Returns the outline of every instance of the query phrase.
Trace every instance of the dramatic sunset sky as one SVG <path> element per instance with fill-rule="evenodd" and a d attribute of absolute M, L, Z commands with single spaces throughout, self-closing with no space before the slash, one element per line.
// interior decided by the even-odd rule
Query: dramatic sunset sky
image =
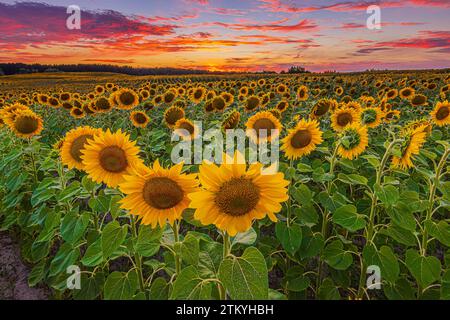
<path fill-rule="evenodd" d="M 302 65 L 312 71 L 336 70 L 341 71 L 363 70 L 372 68 L 381 69 L 441 68 L 450 66 L 450 0 L 325 1 L 317 0 L 118 0 L 58 0 L 39 2 L 21 2 L 0 0 L 0 62 L 49 63 L 106 63 L 150 67 L 200 68 L 209 70 L 240 71 L 282 70 L 291 65 Z M 74 3 L 81 7 L 81 30 L 67 30 L 66 25 L 66 7 Z M 367 7 L 372 4 L 378 4 L 381 8 L 382 30 L 366 29 Z"/>

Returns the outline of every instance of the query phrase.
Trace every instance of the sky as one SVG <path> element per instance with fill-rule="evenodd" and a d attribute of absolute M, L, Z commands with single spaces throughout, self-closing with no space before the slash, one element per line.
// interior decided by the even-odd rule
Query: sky
<path fill-rule="evenodd" d="M 450 68 L 450 0 L 382 0 L 378 1 L 342 0 L 323 1 L 319 0 L 212 0 L 67 0 L 29 2 L 0 0 L 0 63 L 13 62 L 52 64 L 95 63 L 126 65 L 137 67 L 166 67 L 203 69 L 213 71 L 282 71 L 293 65 L 300 65 L 311 71 L 357 71 L 369 69 L 407 69 Z M 70 15 L 66 12 L 69 5 L 80 6 L 80 29 L 67 29 L 66 22 Z M 372 14 L 366 11 L 370 5 L 379 5 L 381 16 L 380 29 L 369 29 L 366 22 Z"/>

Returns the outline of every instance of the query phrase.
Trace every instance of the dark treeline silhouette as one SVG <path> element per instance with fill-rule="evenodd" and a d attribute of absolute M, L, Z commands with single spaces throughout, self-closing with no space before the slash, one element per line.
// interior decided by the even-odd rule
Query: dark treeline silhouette
<path fill-rule="evenodd" d="M 74 72 L 105 72 L 118 73 L 132 75 L 178 75 L 201 74 L 227 74 L 227 72 L 211 72 L 207 70 L 195 69 L 163 68 L 136 68 L 129 66 L 121 66 L 105 64 L 69 64 L 51 65 L 35 64 L 13 63 L 0 63 L 0 70 L 2 70 L 4 75 L 23 74 L 29 73 Z"/>

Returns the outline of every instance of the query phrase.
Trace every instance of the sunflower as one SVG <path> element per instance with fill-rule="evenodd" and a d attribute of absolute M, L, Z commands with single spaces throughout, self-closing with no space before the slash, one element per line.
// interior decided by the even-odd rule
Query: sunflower
<path fill-rule="evenodd" d="M 44 94 L 38 94 L 38 102 L 41 104 L 46 104 L 48 103 L 48 99 L 49 99 L 48 95 Z"/>
<path fill-rule="evenodd" d="M 343 130 L 346 126 L 351 124 L 356 121 L 358 121 L 358 114 L 354 109 L 350 108 L 344 108 L 342 109 L 338 109 L 332 114 L 331 119 L 331 125 L 334 130 L 338 132 Z"/>
<path fill-rule="evenodd" d="M 423 126 L 420 126 L 416 128 L 409 131 L 403 135 L 404 141 L 401 147 L 401 157 L 395 156 L 392 157 L 392 165 L 396 168 L 406 169 L 414 166 L 413 165 L 412 160 L 413 156 L 419 154 L 420 149 L 426 140 L 427 133 Z"/>
<path fill-rule="evenodd" d="M 344 128 L 340 135 L 340 144 L 338 150 L 338 154 L 342 157 L 351 160 L 358 157 L 362 152 L 364 152 L 368 145 L 368 136 L 367 127 L 362 126 L 358 123 L 352 123 Z"/>
<path fill-rule="evenodd" d="M 260 98 L 254 95 L 250 95 L 246 100 L 244 105 L 244 109 L 249 112 L 256 110 L 260 105 Z"/>
<path fill-rule="evenodd" d="M 99 85 L 98 84 L 95 88 L 95 90 L 94 90 L 97 95 L 103 94 L 105 92 L 105 88 L 103 86 Z"/>
<path fill-rule="evenodd" d="M 191 101 L 197 104 L 201 102 L 205 96 L 206 92 L 206 89 L 202 87 L 195 87 L 192 92 L 190 97 Z"/>
<path fill-rule="evenodd" d="M 320 99 L 314 106 L 311 111 L 311 118 L 316 119 L 324 116 L 333 106 L 335 102 L 335 100 L 325 99 Z"/>
<path fill-rule="evenodd" d="M 234 96 L 230 93 L 226 92 L 223 92 L 219 95 L 225 100 L 226 106 L 229 106 L 233 104 L 234 100 Z"/>
<path fill-rule="evenodd" d="M 107 112 L 111 110 L 113 106 L 112 105 L 109 99 L 105 97 L 100 97 L 95 100 L 94 107 L 97 112 Z"/>
<path fill-rule="evenodd" d="M 269 141 L 269 142 L 278 137 L 282 128 L 282 125 L 279 119 L 274 116 L 271 112 L 267 111 L 263 111 L 257 113 L 248 119 L 246 126 L 247 130 L 247 134 L 254 143 L 260 143 L 265 141 Z"/>
<path fill-rule="evenodd" d="M 197 138 L 199 134 L 199 129 L 191 120 L 184 118 L 182 118 L 177 121 L 174 127 L 174 132 L 184 140 L 193 140 Z"/>
<path fill-rule="evenodd" d="M 134 111 L 130 113 L 130 118 L 132 122 L 135 127 L 143 128 L 147 127 L 148 123 L 149 123 L 150 119 L 145 112 L 141 111 Z"/>
<path fill-rule="evenodd" d="M 450 124 L 450 104 L 446 99 L 445 101 L 437 103 L 435 108 L 434 109 L 431 113 L 431 117 L 434 123 L 439 126 L 442 126 Z"/>
<path fill-rule="evenodd" d="M 191 200 L 190 207 L 195 209 L 194 217 L 205 225 L 213 224 L 219 229 L 227 233 L 231 236 L 235 236 L 239 232 L 245 232 L 250 228 L 254 220 L 268 217 L 276 223 L 277 219 L 274 213 L 279 212 L 282 208 L 281 203 L 289 198 L 287 191 L 288 182 L 282 173 L 262 174 L 263 165 L 259 163 L 251 164 L 248 169 L 241 154 L 236 153 L 232 160 L 225 156 L 225 161 L 219 167 L 214 164 L 203 162 L 199 169 L 199 178 L 202 185 L 202 190 L 188 195 Z"/>
<path fill-rule="evenodd" d="M 139 150 L 135 141 L 130 141 L 129 136 L 119 130 L 114 134 L 108 129 L 107 131 L 98 135 L 94 136 L 93 140 L 89 140 L 85 147 L 81 152 L 81 157 L 84 168 L 92 180 L 99 183 L 103 182 L 108 186 L 114 188 L 123 181 L 123 176 L 130 173 L 131 169 L 143 164 L 138 156 Z"/>
<path fill-rule="evenodd" d="M 55 108 L 59 108 L 61 106 L 60 102 L 57 98 L 53 97 L 50 97 L 48 100 L 48 105 L 51 107 Z"/>
<path fill-rule="evenodd" d="M 158 225 L 163 228 L 168 220 L 171 225 L 177 220 L 181 219 L 183 211 L 189 206 L 190 200 L 187 195 L 198 191 L 198 181 L 195 174 L 181 174 L 183 163 L 176 165 L 169 169 L 162 168 L 157 159 L 151 169 L 143 165 L 133 170 L 131 175 L 124 175 L 124 181 L 118 185 L 120 189 L 126 196 L 119 202 L 122 208 L 130 211 L 130 214 L 139 216 L 143 225 L 151 225 L 153 229 Z"/>
<path fill-rule="evenodd" d="M 282 113 L 288 109 L 289 105 L 288 101 L 283 99 L 284 100 L 279 101 L 275 107 L 275 109 Z"/>
<path fill-rule="evenodd" d="M 224 115 L 223 120 L 221 126 L 222 130 L 225 131 L 229 129 L 235 129 L 239 124 L 241 115 L 238 110 L 233 110 L 228 113 Z"/>
<path fill-rule="evenodd" d="M 419 94 L 415 94 L 410 100 L 411 104 L 414 106 L 424 106 L 428 104 L 427 101 L 427 97 L 425 95 Z"/>
<path fill-rule="evenodd" d="M 371 108 L 366 108 L 362 110 L 361 115 L 360 113 L 361 124 L 366 126 L 369 128 L 374 128 L 380 125 L 382 118 L 382 113 L 379 109 L 374 107 L 369 107 Z"/>
<path fill-rule="evenodd" d="M 315 120 L 308 121 L 303 118 L 293 129 L 289 130 L 288 134 L 282 141 L 282 145 L 281 149 L 285 152 L 286 157 L 289 159 L 297 159 L 312 152 L 323 141 L 322 136 L 322 132 L 319 127 L 319 123 Z"/>
<path fill-rule="evenodd" d="M 384 112 L 383 120 L 386 122 L 394 122 L 399 120 L 400 116 L 400 111 L 398 110 L 390 110 L 385 113 Z"/>
<path fill-rule="evenodd" d="M 174 90 L 168 90 L 168 91 L 164 93 L 162 98 L 164 103 L 166 104 L 170 104 L 174 101 L 177 96 L 176 91 Z"/>
<path fill-rule="evenodd" d="M 305 86 L 303 85 L 299 87 L 297 91 L 297 99 L 300 101 L 306 101 L 308 98 L 309 97 L 308 92 L 308 88 Z"/>
<path fill-rule="evenodd" d="M 215 109 L 213 110 L 222 111 L 226 108 L 227 104 L 223 96 L 217 96 L 212 99 L 212 107 Z"/>
<path fill-rule="evenodd" d="M 124 110 L 128 110 L 132 109 L 138 105 L 139 103 L 139 97 L 137 93 L 133 90 L 125 88 L 118 90 L 114 95 L 117 103 L 117 108 Z"/>
<path fill-rule="evenodd" d="M 43 129 L 43 122 L 41 118 L 32 111 L 28 109 L 29 110 L 18 110 L 14 112 L 14 116 L 4 118 L 5 122 L 9 127 L 18 137 L 25 138 L 31 138 L 31 137 L 39 134 Z"/>
<path fill-rule="evenodd" d="M 271 109 L 266 110 L 271 113 L 278 119 L 281 119 L 282 117 L 282 112 L 279 110 L 275 108 Z"/>
<path fill-rule="evenodd" d="M 335 88 L 335 91 L 336 95 L 341 96 L 344 92 L 344 91 L 342 87 L 339 86 Z"/>
<path fill-rule="evenodd" d="M 169 128 L 173 128 L 178 120 L 184 118 L 185 114 L 185 113 L 184 109 L 180 108 L 181 107 L 172 106 L 165 111 L 164 115 L 164 119 L 165 123 Z"/>
<path fill-rule="evenodd" d="M 71 94 L 68 92 L 64 92 L 59 95 L 59 98 L 62 103 L 63 102 L 69 102 L 71 99 Z"/>
<path fill-rule="evenodd" d="M 60 151 L 62 163 L 66 165 L 70 169 L 75 168 L 79 170 L 83 170 L 84 168 L 81 157 L 82 155 L 81 151 L 85 148 L 86 144 L 89 139 L 93 139 L 94 136 L 100 134 L 103 130 L 94 128 L 88 126 L 84 126 L 73 129 L 68 132 L 63 140 L 63 143 Z"/>
<path fill-rule="evenodd" d="M 406 88 L 401 89 L 399 93 L 400 97 L 403 99 L 409 99 L 415 95 L 415 90 L 413 88 L 409 87 L 404 87 Z"/>
<path fill-rule="evenodd" d="M 386 97 L 388 100 L 392 100 L 395 99 L 398 95 L 398 90 L 396 89 L 391 89 L 386 93 Z"/>
<path fill-rule="evenodd" d="M 288 90 L 287 86 L 284 84 L 279 84 L 276 89 L 276 92 L 280 94 L 283 94 L 287 92 Z"/>
<path fill-rule="evenodd" d="M 84 112 L 81 108 L 75 107 L 70 110 L 70 115 L 75 118 L 81 118 L 85 117 L 85 113 Z"/>

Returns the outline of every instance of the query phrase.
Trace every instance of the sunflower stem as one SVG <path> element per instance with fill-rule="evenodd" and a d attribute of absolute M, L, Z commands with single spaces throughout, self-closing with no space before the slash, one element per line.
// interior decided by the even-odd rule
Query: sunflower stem
<path fill-rule="evenodd" d="M 141 291 L 145 294 L 146 298 L 148 298 L 145 289 L 145 284 L 143 272 L 142 259 L 141 255 L 137 252 L 135 252 L 134 256 L 136 268 L 138 272 L 139 283 Z M 134 238 L 137 239 L 138 235 L 137 228 L 137 220 L 136 218 L 133 214 L 131 217 L 131 223 L 132 233 Z"/>
<path fill-rule="evenodd" d="M 32 166 L 34 182 L 36 184 L 38 184 L 37 170 L 35 158 L 34 154 L 34 150 L 32 145 L 32 141 L 30 137 L 28 140 L 28 144 L 30 151 L 30 157 Z"/>
<path fill-rule="evenodd" d="M 439 185 L 441 173 L 443 169 L 447 159 L 450 153 L 450 149 L 446 148 L 444 153 L 440 161 L 436 170 L 435 177 L 430 189 L 429 202 L 429 207 L 427 212 L 425 221 L 431 221 L 433 213 L 434 203 L 436 190 L 438 185 Z M 422 244 L 422 255 L 425 256 L 426 254 L 428 243 L 428 232 L 425 225 L 423 229 Z"/>
<path fill-rule="evenodd" d="M 180 257 L 178 251 L 179 250 L 174 250 L 175 268 L 177 277 L 180 273 L 181 269 L 181 264 Z M 179 241 L 179 226 L 180 226 L 178 221 L 175 221 L 173 225 L 171 226 L 174 234 L 174 239 L 175 243 L 178 243 Z"/>
<path fill-rule="evenodd" d="M 227 232 L 225 230 L 223 233 L 223 260 L 225 260 L 230 253 L 231 246 L 230 245 L 230 238 Z M 219 284 L 219 293 L 221 300 L 227 300 L 226 291 L 225 287 L 221 284 Z"/>

